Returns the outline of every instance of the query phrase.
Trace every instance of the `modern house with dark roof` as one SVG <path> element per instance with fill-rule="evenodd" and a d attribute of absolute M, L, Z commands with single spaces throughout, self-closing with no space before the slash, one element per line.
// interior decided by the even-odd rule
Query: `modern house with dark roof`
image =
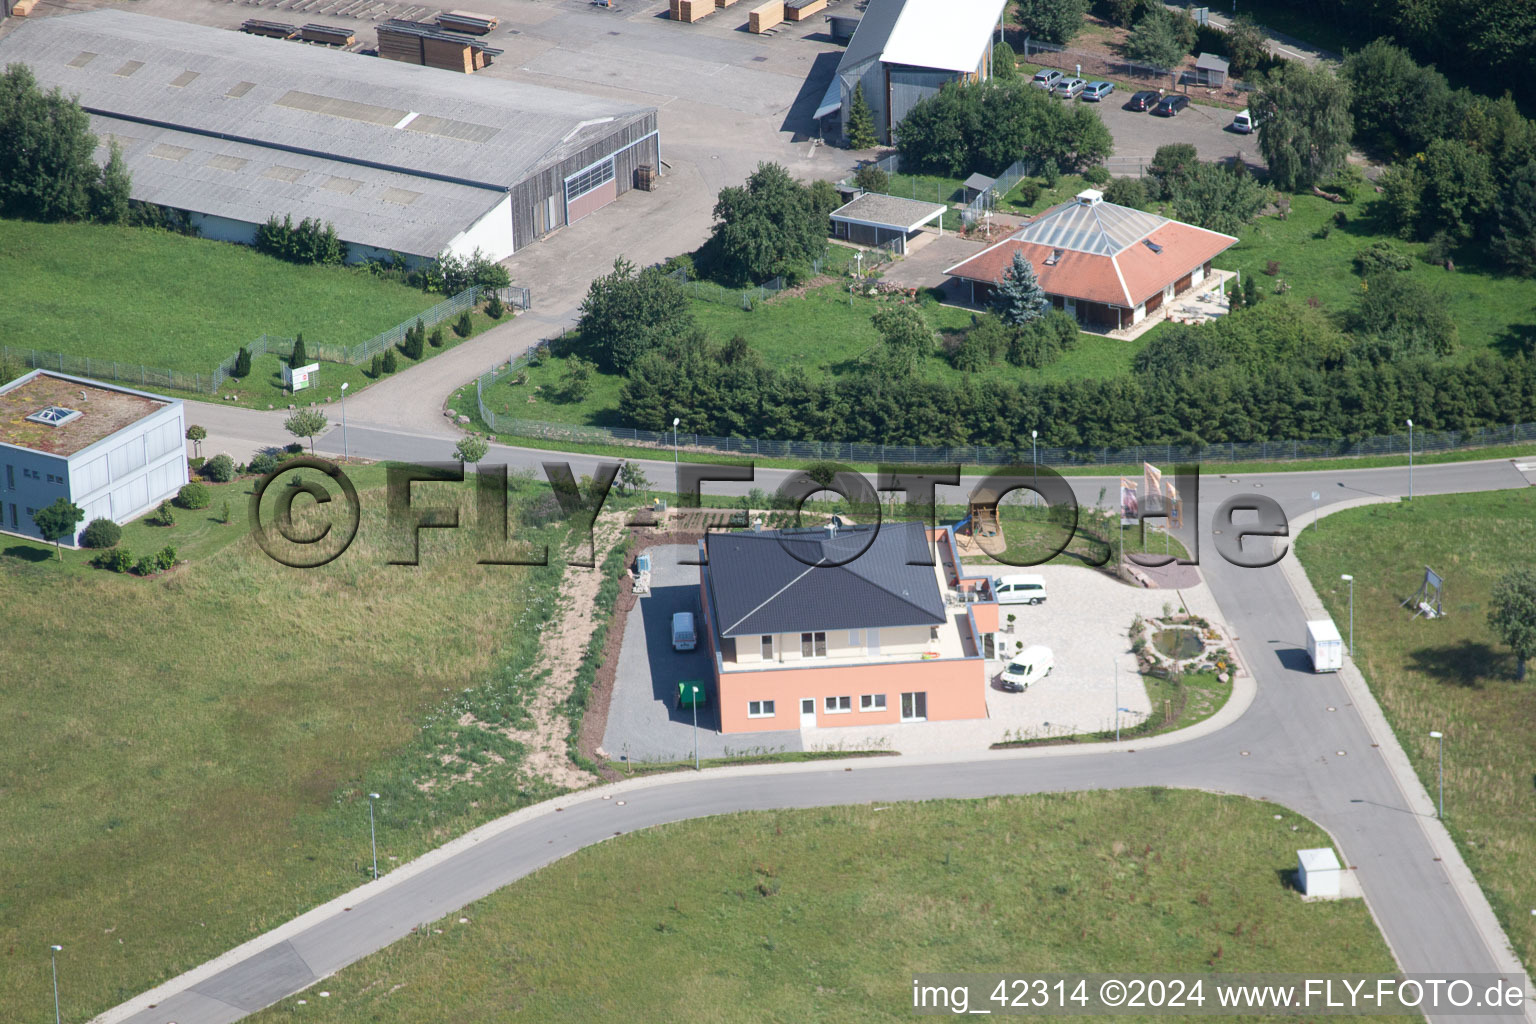
<path fill-rule="evenodd" d="M 833 80 L 817 110 L 817 119 L 837 113 L 844 136 L 856 89 L 860 88 L 872 110 L 879 142 L 890 143 L 893 130 L 917 102 L 936 93 L 945 84 L 957 81 L 975 82 L 990 78 L 993 43 L 999 36 L 1006 0 L 870 0 L 840 61 Z"/>
<path fill-rule="evenodd" d="M 93 519 L 106 518 L 123 524 L 145 513 L 176 493 L 189 480 L 182 401 L 51 371 L 35 370 L 0 387 L 0 529 L 34 539 L 43 539 L 30 515 L 63 497 L 85 511 L 76 535 Z"/>
<path fill-rule="evenodd" d="M 30 20 L 0 39 L 0 64 L 25 63 L 44 89 L 59 88 L 88 111 L 101 163 L 116 142 L 132 177 L 132 198 L 184 212 L 203 236 L 248 244 L 271 215 L 331 222 L 353 261 L 397 252 L 415 261 L 449 251 L 465 257 L 477 249 L 497 261 L 612 201 L 632 187 L 638 164 L 658 165 L 659 143 L 655 109 L 476 74 L 465 74 L 111 9 Z"/>
<path fill-rule="evenodd" d="M 980 718 L 987 717 L 985 652 L 992 647 L 998 619 L 988 577 L 962 577 L 949 530 L 931 531 L 919 522 L 709 534 L 700 542 L 703 630 L 714 666 L 723 733 Z"/>
<path fill-rule="evenodd" d="M 1031 262 L 1041 285 L 1055 307 L 1075 316 L 1083 325 L 1102 330 L 1128 329 L 1173 301 L 1177 295 L 1202 285 L 1212 273 L 1212 260 L 1239 240 L 1235 237 L 1104 201 L 1100 190 L 1087 189 L 1068 202 L 1049 209 L 1008 237 L 945 271 L 952 281 L 950 294 L 977 305 L 986 304 L 1018 252 Z"/>

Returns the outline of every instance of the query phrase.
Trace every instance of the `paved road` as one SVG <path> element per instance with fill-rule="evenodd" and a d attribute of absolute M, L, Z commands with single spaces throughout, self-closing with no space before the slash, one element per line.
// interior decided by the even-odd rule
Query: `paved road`
<path fill-rule="evenodd" d="M 1207 548 L 1201 562 L 1258 688 L 1252 703 L 1232 725 L 1196 739 L 1095 750 L 1007 752 L 975 757 L 877 759 L 856 764 L 755 767 L 630 784 L 531 808 L 316 911 L 153 994 L 127 1003 L 100 1019 L 145 1024 L 224 1024 L 294 992 L 428 923 L 592 842 L 654 824 L 737 810 L 1155 785 L 1212 789 L 1275 801 L 1319 823 L 1335 837 L 1403 971 L 1504 973 L 1511 962 L 1479 890 L 1456 881 L 1467 873 L 1431 812 L 1422 786 L 1402 768 L 1406 761 L 1366 693 L 1351 690 L 1344 675 L 1313 675 L 1302 652 L 1305 614 L 1282 566 L 1250 571 L 1228 565 Z M 1407 492 L 1407 469 L 1272 474 L 1203 480 L 1199 521 L 1203 541 L 1209 545 L 1212 513 L 1227 496 L 1258 491 L 1276 499 L 1292 517 L 1310 512 L 1314 489 L 1324 505 Z M 1413 485 L 1419 495 L 1529 486 L 1530 482 L 1508 460 L 1418 468 Z M 350 440 L 354 451 L 378 457 L 431 458 L 446 454 L 446 441 L 359 430 Z M 547 453 L 499 448 L 493 457 L 526 466 L 548 457 Z M 1104 480 L 1073 478 L 1077 494 L 1092 501 Z M 765 487 L 783 471 L 766 471 Z"/>

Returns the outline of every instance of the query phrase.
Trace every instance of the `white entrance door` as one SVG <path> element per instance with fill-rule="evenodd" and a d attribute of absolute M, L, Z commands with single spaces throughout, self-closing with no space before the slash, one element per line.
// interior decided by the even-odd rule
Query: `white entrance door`
<path fill-rule="evenodd" d="M 802 698 L 800 702 L 800 728 L 812 728 L 816 726 L 816 710 L 814 698 Z"/>

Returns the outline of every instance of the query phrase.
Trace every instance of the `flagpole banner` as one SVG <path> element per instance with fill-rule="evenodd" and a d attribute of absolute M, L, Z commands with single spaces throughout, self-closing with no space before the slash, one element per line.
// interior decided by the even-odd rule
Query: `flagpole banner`
<path fill-rule="evenodd" d="M 1139 507 L 1136 482 L 1129 478 L 1122 477 L 1120 483 L 1120 491 L 1121 515 L 1123 519 L 1135 519 L 1139 517 Z"/>

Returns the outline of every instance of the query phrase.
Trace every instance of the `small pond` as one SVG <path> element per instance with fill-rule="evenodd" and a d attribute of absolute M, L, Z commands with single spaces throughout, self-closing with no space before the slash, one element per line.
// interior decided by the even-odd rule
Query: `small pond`
<path fill-rule="evenodd" d="M 1196 657 L 1202 653 L 1205 646 L 1196 631 L 1183 629 L 1169 629 L 1155 632 L 1152 638 L 1153 645 L 1160 653 L 1177 660 L 1182 660 Z"/>

